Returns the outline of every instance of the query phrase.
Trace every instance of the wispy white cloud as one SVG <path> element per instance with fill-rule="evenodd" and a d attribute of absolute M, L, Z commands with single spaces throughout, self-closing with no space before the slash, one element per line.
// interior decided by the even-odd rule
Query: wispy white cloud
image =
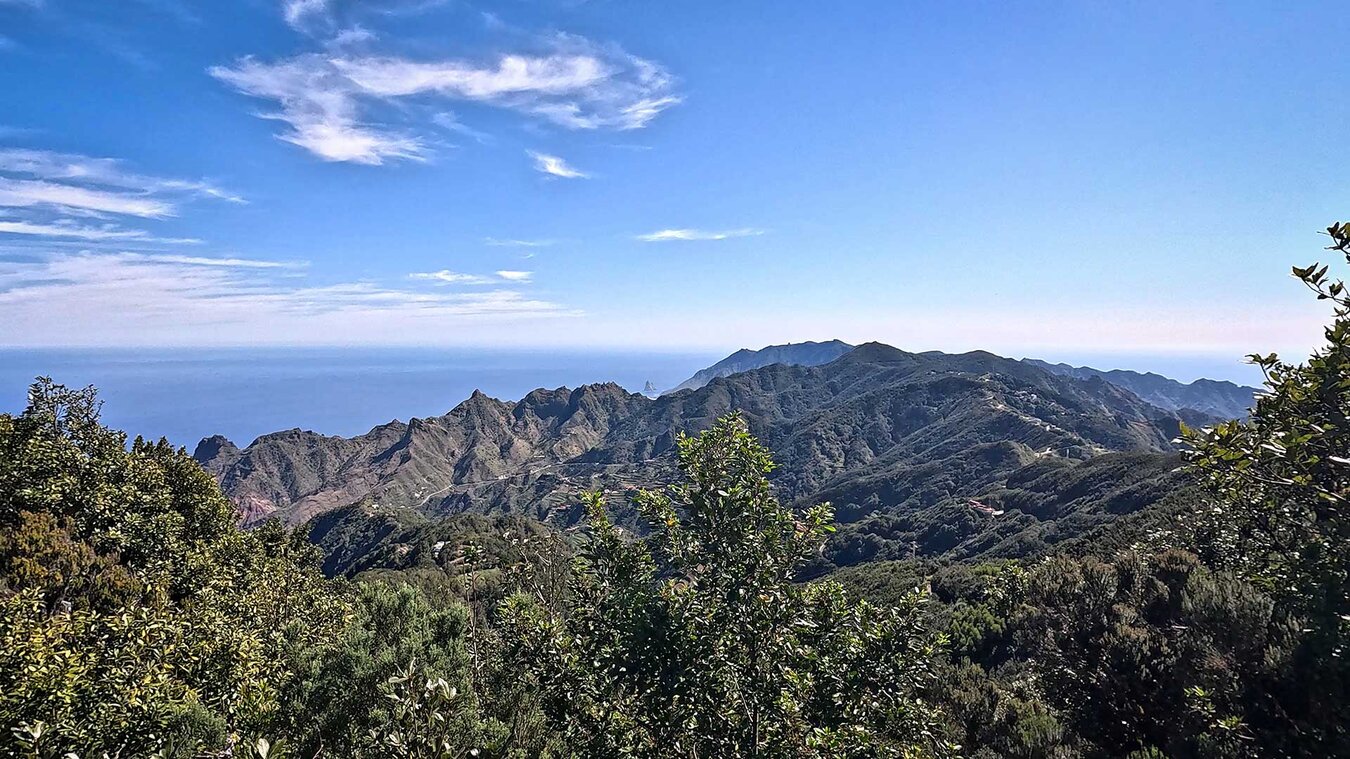
<path fill-rule="evenodd" d="M 457 133 L 470 138 L 481 144 L 489 144 L 493 142 L 492 136 L 482 131 L 473 128 L 465 124 L 452 112 L 439 112 L 432 117 L 432 122 L 437 126 L 445 130 Z"/>
<path fill-rule="evenodd" d="M 95 241 L 130 240 L 141 242 L 149 242 L 183 244 L 200 244 L 200 240 L 193 238 L 162 238 L 154 237 L 142 230 L 123 229 L 112 225 L 105 225 L 97 227 L 83 226 L 69 220 L 58 220 L 52 223 L 35 223 L 24 221 L 0 221 L 0 233 L 51 238 L 62 238 Z"/>
<path fill-rule="evenodd" d="M 333 63 L 342 73 L 366 92 L 376 96 L 395 97 L 432 93 L 465 100 L 490 101 L 521 93 L 530 93 L 537 96 L 551 96 L 577 93 L 597 85 L 610 76 L 607 64 L 593 55 L 568 55 L 528 56 L 511 54 L 503 56 L 493 63 L 478 63 L 460 60 L 422 62 L 393 57 L 375 58 L 337 59 Z"/>
<path fill-rule="evenodd" d="M 410 15 L 429 10 L 445 4 L 450 0 L 279 0 L 282 16 L 288 25 L 300 32 L 317 37 L 330 35 L 342 29 L 359 28 L 359 20 L 373 16 Z"/>
<path fill-rule="evenodd" d="M 95 241 L 126 240 L 165 243 L 196 243 L 193 239 L 156 237 L 142 230 L 126 229 L 111 225 L 83 226 L 67 218 L 53 218 L 53 213 L 89 217 L 129 216 L 147 219 L 157 219 L 175 215 L 180 205 L 194 198 L 208 198 L 243 204 L 241 197 L 210 182 L 151 176 L 131 171 L 119 160 L 42 150 L 0 148 L 0 208 L 19 209 L 20 218 L 7 220 L 0 227 L 0 231 L 10 234 Z"/>
<path fill-rule="evenodd" d="M 646 242 L 687 241 L 712 241 L 743 237 L 756 236 L 764 234 L 764 229 L 747 228 L 719 231 L 712 231 L 684 228 L 671 228 L 645 234 L 637 235 L 635 239 Z"/>
<path fill-rule="evenodd" d="M 427 151 L 423 139 L 380 122 L 373 111 L 411 97 L 474 102 L 523 113 L 569 129 L 637 129 L 645 126 L 663 110 L 680 102 L 672 78 L 660 65 L 627 53 L 615 46 L 602 46 L 572 35 L 557 35 L 547 40 L 539 53 L 509 53 L 485 60 L 451 59 L 427 61 L 395 56 L 356 56 L 333 50 L 329 55 L 307 54 L 269 63 L 247 57 L 230 66 L 212 67 L 211 75 L 244 94 L 275 102 L 279 110 L 259 114 L 286 122 L 290 128 L 280 138 L 309 150 L 322 159 L 379 165 L 392 160 L 424 159 Z M 442 117 L 440 127 L 454 129 L 463 125 Z"/>
<path fill-rule="evenodd" d="M 327 161 L 380 165 L 391 159 L 424 160 L 424 149 L 421 140 L 386 129 L 361 124 L 358 101 L 351 84 L 336 71 L 325 56 L 311 54 L 272 64 L 264 63 L 251 58 L 242 59 L 233 67 L 213 67 L 210 74 L 247 95 L 276 101 L 280 110 L 259 115 L 287 123 L 291 130 L 280 134 L 279 138 L 303 148 Z"/>
<path fill-rule="evenodd" d="M 557 242 L 550 239 L 534 240 L 512 239 L 504 239 L 489 237 L 483 239 L 485 244 L 494 247 L 521 247 L 532 248 L 545 247 L 553 245 Z"/>
<path fill-rule="evenodd" d="M 576 316 L 579 312 L 552 302 L 528 297 L 515 290 L 437 291 L 391 287 L 368 281 L 312 284 L 303 272 L 280 272 L 297 264 L 262 260 L 134 253 L 101 254 L 83 252 L 45 256 L 39 260 L 0 261 L 0 344 L 54 345 L 69 344 L 204 344 L 266 342 L 331 342 L 335 334 L 354 342 L 380 341 L 393 332 L 410 340 L 445 340 L 445 336 L 476 325 Z"/>
<path fill-rule="evenodd" d="M 103 240 L 136 239 L 145 237 L 147 233 L 137 230 L 122 230 L 104 227 L 83 227 L 72 224 L 39 224 L 20 221 L 0 221 L 0 233 L 49 237 L 73 238 L 87 240 Z"/>
<path fill-rule="evenodd" d="M 326 16 L 329 11 L 329 0 L 283 0 L 282 10 L 284 18 L 289 25 L 296 28 L 301 28 L 317 18 Z"/>
<path fill-rule="evenodd" d="M 0 207 L 18 208 L 49 207 L 67 210 L 78 210 L 153 218 L 159 218 L 172 215 L 174 211 L 173 205 L 165 201 L 150 197 L 37 180 L 23 180 L 0 177 Z"/>
<path fill-rule="evenodd" d="M 360 25 L 357 25 L 337 32 L 329 43 L 330 47 L 338 49 L 361 45 L 378 39 L 378 35 L 372 31 Z"/>
<path fill-rule="evenodd" d="M 211 343 L 228 334 L 237 341 L 272 338 L 278 323 L 296 324 L 295 340 L 313 342 L 383 319 L 387 331 L 401 321 L 469 319 L 484 315 L 566 311 L 516 294 L 471 297 L 381 286 L 370 282 L 312 284 L 307 262 L 263 259 L 234 255 L 183 253 L 181 247 L 201 240 L 164 237 L 107 220 L 114 217 L 156 220 L 176 215 L 195 197 L 243 203 L 239 197 L 208 182 L 145 175 L 129 171 L 122 161 L 45 151 L 0 148 L 0 344 Z"/>
<path fill-rule="evenodd" d="M 309 262 L 299 261 L 280 261 L 226 257 L 189 256 L 170 254 L 149 254 L 125 252 L 118 255 L 125 260 L 188 266 L 196 266 L 219 267 L 239 269 L 294 269 L 307 267 Z"/>
<path fill-rule="evenodd" d="M 494 280 L 490 277 L 460 273 L 442 269 L 434 272 L 419 272 L 410 274 L 409 277 L 413 279 L 431 281 L 442 284 L 484 285 L 493 284 Z"/>
<path fill-rule="evenodd" d="M 569 165 L 560 157 L 533 151 L 525 151 L 533 159 L 535 168 L 538 171 L 555 177 L 572 179 L 577 178 L 589 178 L 589 174 L 580 171 Z"/>
<path fill-rule="evenodd" d="M 444 269 L 438 271 L 413 273 L 408 276 L 412 279 L 427 281 L 443 285 L 490 285 L 506 283 L 526 283 L 531 280 L 532 272 L 524 271 L 497 271 L 493 276 L 467 274 Z"/>
<path fill-rule="evenodd" d="M 243 204 L 241 197 L 210 182 L 151 176 L 130 171 L 122 161 L 41 150 L 0 148 L 0 208 L 25 209 L 26 218 L 8 222 L 5 231 L 14 234 L 43 235 L 91 240 L 132 239 L 147 241 L 154 239 L 148 233 L 110 227 L 81 227 L 65 219 L 50 219 L 51 212 L 98 217 L 117 215 L 156 219 L 175 215 L 179 205 L 195 198 L 207 198 Z"/>

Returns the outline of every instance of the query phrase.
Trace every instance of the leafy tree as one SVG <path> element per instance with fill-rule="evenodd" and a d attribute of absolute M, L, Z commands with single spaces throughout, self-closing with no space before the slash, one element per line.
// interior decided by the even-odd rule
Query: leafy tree
<path fill-rule="evenodd" d="M 142 756 L 157 751 L 181 757 L 227 746 L 238 736 L 263 732 L 276 717 L 278 687 L 289 677 L 282 654 L 290 645 L 327 636 L 343 625 L 347 604 L 327 588 L 312 547 L 274 524 L 244 534 L 233 526 L 231 508 L 211 479 L 181 449 L 137 439 L 128 446 L 125 435 L 102 427 L 94 389 L 72 390 L 42 379 L 32 386 L 27 409 L 19 416 L 0 415 L 0 750 L 12 753 Z"/>
<path fill-rule="evenodd" d="M 1024 732 L 1018 724 L 999 725 L 1017 701 L 1017 689 L 1027 688 L 1055 714 L 1065 733 L 1055 750 L 1090 756 L 1350 756 L 1350 674 L 1346 662 L 1350 625 L 1350 532 L 1345 513 L 1350 475 L 1350 302 L 1344 284 L 1327 278 L 1328 267 L 1315 265 L 1293 271 L 1318 297 L 1333 303 L 1335 316 L 1325 333 L 1326 345 L 1302 365 L 1287 364 L 1273 355 L 1250 357 L 1266 371 L 1266 387 L 1249 419 L 1182 433 L 1190 449 L 1188 475 L 1203 485 L 1196 495 L 1172 504 L 1141 524 L 1175 523 L 1168 540 L 1190 550 L 1140 554 L 1098 543 L 1075 546 L 1085 559 L 1057 556 L 1023 570 L 1012 568 L 1001 600 L 984 598 L 966 588 L 950 597 L 941 571 L 934 581 L 938 596 L 954 604 L 944 616 L 961 652 L 971 656 L 987 679 L 965 670 L 964 681 L 942 694 L 967 746 L 1024 755 L 1050 755 L 1052 746 L 1009 742 L 1010 730 Z M 1335 250 L 1350 257 L 1350 227 L 1340 223 L 1328 229 Z M 1120 534 L 1146 537 L 1148 530 L 1127 530 Z"/>
<path fill-rule="evenodd" d="M 685 482 L 662 491 L 642 491 L 636 506 L 651 528 L 649 537 L 633 541 L 610 522 L 601 493 L 588 494 L 586 504 L 591 540 L 582 548 L 565 612 L 556 617 L 521 595 L 505 607 L 507 644 L 538 688 L 543 709 L 570 748 L 583 756 L 830 756 L 921 755 L 933 748 L 930 711 L 920 694 L 931 684 L 933 657 L 942 641 L 924 633 L 921 593 L 911 593 L 901 608 L 883 608 L 850 599 L 836 582 L 798 584 L 796 567 L 820 550 L 831 517 L 827 504 L 798 515 L 775 500 L 766 476 L 773 466 L 765 449 L 753 440 L 740 416 L 725 417 L 697 438 L 681 438 L 678 451 Z"/>
<path fill-rule="evenodd" d="M 35 520 L 52 522 L 98 555 L 110 557 L 142 579 L 145 593 L 160 594 L 163 599 L 181 598 L 197 587 L 201 568 L 191 555 L 233 530 L 232 509 L 212 480 L 190 458 L 164 441 L 152 443 L 137 438 L 128 448 L 126 434 L 103 427 L 99 421 L 100 404 L 92 387 L 74 391 L 42 377 L 31 387 L 26 410 L 18 418 L 0 414 L 0 523 L 11 529 Z M 23 571 L 13 564 L 19 557 L 10 552 L 5 572 Z M 64 598 L 79 606 L 91 600 L 76 596 Z M 23 517 L 24 513 L 46 517 Z"/>
<path fill-rule="evenodd" d="M 297 676 L 288 690 L 285 709 L 294 722 L 285 731 L 292 735 L 291 748 L 308 757 L 322 750 L 341 756 L 374 755 L 441 756 L 429 749 L 462 753 L 502 738 L 480 724 L 471 675 L 471 663 L 465 643 L 468 615 L 463 606 L 433 607 L 420 590 L 406 584 L 396 587 L 377 582 L 357 586 L 354 619 L 337 637 L 295 652 Z"/>
<path fill-rule="evenodd" d="M 1285 639 L 1272 623 L 1270 601 L 1257 590 L 1231 576 L 1209 570 L 1188 553 L 1173 551 L 1149 557 L 1127 552 L 1114 560 L 1050 558 L 1025 574 L 1009 624 L 1012 647 L 1027 656 L 1047 704 L 1062 712 L 1093 755 L 1116 755 L 1122 751 L 1162 751 L 1174 757 L 1248 756 L 1254 745 L 1248 722 L 1273 665 L 1279 662 Z"/>
<path fill-rule="evenodd" d="M 1293 270 L 1294 275 L 1321 299 L 1333 305 L 1334 319 L 1324 331 L 1326 344 L 1301 365 L 1285 363 L 1274 354 L 1249 358 L 1265 372 L 1266 386 L 1249 419 L 1186 432 L 1192 467 L 1203 476 L 1211 497 L 1190 541 L 1208 563 L 1229 568 L 1263 588 L 1276 601 L 1275 620 L 1299 631 L 1299 640 L 1282 683 L 1273 683 L 1272 702 L 1258 726 L 1281 751 L 1326 755 L 1350 755 L 1350 512 L 1350 330 L 1350 293 L 1342 281 L 1328 278 L 1328 266 L 1315 264 Z M 1350 223 L 1328 227 L 1331 249 L 1350 259 Z"/>
<path fill-rule="evenodd" d="M 992 675 L 980 665 L 967 661 L 942 668 L 940 702 L 948 722 L 946 729 L 964 748 L 964 755 L 976 759 L 1003 757 L 1067 758 L 1081 755 L 1082 751 L 1064 716 L 1047 705 L 1028 677 Z"/>
<path fill-rule="evenodd" d="M 129 569 L 120 563 L 116 554 L 99 554 L 90 545 L 74 537 L 75 525 L 70 517 L 57 518 L 52 513 L 21 511 L 0 535 L 0 584 L 11 590 L 31 588 L 45 605 L 52 608 L 115 609 L 139 599 L 145 592 L 144 586 Z"/>

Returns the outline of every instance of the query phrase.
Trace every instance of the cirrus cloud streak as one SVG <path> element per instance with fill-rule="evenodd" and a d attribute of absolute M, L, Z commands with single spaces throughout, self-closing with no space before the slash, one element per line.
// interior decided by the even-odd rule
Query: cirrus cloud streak
<path fill-rule="evenodd" d="M 335 334 L 351 342 L 436 342 L 485 324 L 579 316 L 578 311 L 507 288 L 449 292 L 392 287 L 369 281 L 317 284 L 277 270 L 298 268 L 301 264 L 242 258 L 216 258 L 131 252 L 108 254 L 81 252 L 7 261 L 0 252 L 0 344 L 17 345 L 189 345 L 330 342 Z"/>
<path fill-rule="evenodd" d="M 508 283 L 526 283 L 532 280 L 532 272 L 526 271 L 513 271 L 507 270 L 495 272 L 495 276 L 475 275 L 456 272 L 446 269 L 432 272 L 418 272 L 408 275 L 411 279 L 431 282 L 438 285 L 490 285 Z"/>
<path fill-rule="evenodd" d="M 735 238 L 764 235 L 765 230 L 754 228 L 744 228 L 720 231 L 712 231 L 684 228 L 671 228 L 645 234 L 637 235 L 635 239 L 645 242 L 694 241 L 717 241 Z"/>
<path fill-rule="evenodd" d="M 553 177 L 568 179 L 589 178 L 590 175 L 573 167 L 560 157 L 533 151 L 526 152 L 533 159 L 535 169 L 540 172 Z"/>

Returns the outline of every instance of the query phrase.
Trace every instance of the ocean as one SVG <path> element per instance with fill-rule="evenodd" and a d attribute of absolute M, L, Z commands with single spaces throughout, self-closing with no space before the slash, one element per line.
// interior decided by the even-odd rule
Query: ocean
<path fill-rule="evenodd" d="M 96 385 L 103 400 L 104 424 L 146 438 L 164 438 L 191 451 L 202 437 L 221 433 L 242 447 L 264 433 L 297 427 L 332 435 L 355 436 L 389 420 L 442 415 L 477 390 L 504 400 L 517 400 L 532 390 L 610 381 L 638 393 L 649 380 L 659 389 L 668 389 L 724 356 L 713 354 L 638 352 L 566 352 L 471 349 L 318 348 L 216 349 L 4 349 L 0 349 L 0 412 L 16 413 L 24 409 L 27 388 L 36 376 L 47 376 L 67 386 Z"/>
<path fill-rule="evenodd" d="M 0 413 L 22 411 L 28 385 L 40 374 L 68 386 L 96 385 L 104 402 L 103 419 L 108 426 L 153 439 L 161 437 L 191 450 L 202 437 L 221 433 L 242 447 L 264 433 L 299 427 L 331 435 L 355 436 L 389 420 L 442 415 L 478 389 L 501 400 L 517 400 L 535 388 L 577 387 L 581 384 L 612 381 L 636 393 L 649 381 L 661 391 L 672 387 L 725 355 L 704 353 L 402 348 L 354 348 L 32 349 L 0 348 Z M 1045 359 L 1105 369 L 1118 368 L 1158 372 L 1186 382 L 1202 376 L 1259 385 L 1259 371 L 1233 357 L 1194 356 L 1050 355 Z"/>

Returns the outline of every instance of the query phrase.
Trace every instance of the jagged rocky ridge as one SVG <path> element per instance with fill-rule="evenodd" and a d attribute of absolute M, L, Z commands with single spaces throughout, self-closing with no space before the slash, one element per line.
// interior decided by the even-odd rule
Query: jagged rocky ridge
<path fill-rule="evenodd" d="M 965 498 L 996 492 L 1017 472 L 1031 466 L 1071 467 L 1110 451 L 1164 456 L 1184 416 L 1195 424 L 1213 420 L 1202 415 L 1161 409 L 1097 377 L 1081 380 L 987 353 L 914 354 L 876 343 L 860 346 L 828 364 L 813 367 L 776 364 L 714 380 L 706 386 L 651 399 L 610 384 L 535 391 L 513 404 L 476 393 L 444 416 L 384 424 L 361 436 L 343 439 L 295 429 L 263 436 L 243 450 L 220 438 L 205 439 L 193 455 L 218 479 L 247 524 L 275 515 L 294 525 L 353 503 L 377 504 L 436 516 L 458 513 L 515 513 L 545 519 L 574 504 L 577 492 L 588 487 L 624 488 L 663 482 L 672 477 L 673 448 L 678 432 L 698 432 L 727 411 L 742 410 L 755 434 L 772 449 L 781 467 L 773 475 L 782 497 L 793 502 L 831 498 L 843 518 L 860 526 L 936 508 L 961 508 Z M 922 525 L 883 524 L 889 546 L 907 529 Z"/>

